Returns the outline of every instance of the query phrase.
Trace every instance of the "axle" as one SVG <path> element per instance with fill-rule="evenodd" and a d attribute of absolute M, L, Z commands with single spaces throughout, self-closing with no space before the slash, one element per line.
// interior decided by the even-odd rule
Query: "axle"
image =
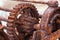
<path fill-rule="evenodd" d="M 43 4 L 47 4 L 49 6 L 58 6 L 58 1 L 54 0 L 53 0 L 46 2 L 40 1 L 36 2 L 38 1 L 20 1 L 23 2 L 27 2 L 34 3 Z"/>
<path fill-rule="evenodd" d="M 1 10 L 9 12 L 16 12 L 14 10 L 10 9 L 8 9 L 0 7 L 0 11 Z"/>

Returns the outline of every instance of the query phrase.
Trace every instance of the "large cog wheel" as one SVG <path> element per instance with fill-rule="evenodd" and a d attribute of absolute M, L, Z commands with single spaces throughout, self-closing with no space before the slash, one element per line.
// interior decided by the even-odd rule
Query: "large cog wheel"
<path fill-rule="evenodd" d="M 39 22 L 39 15 L 34 5 L 29 4 L 25 3 L 26 4 L 19 4 L 14 7 L 13 10 L 15 10 L 15 12 L 11 12 L 9 17 L 8 18 L 8 26 L 7 24 L 8 28 L 8 32 L 7 30 L 8 35 L 11 40 L 13 39 L 14 40 L 19 40 L 17 36 L 16 37 L 15 27 L 16 29 L 15 25 L 17 24 L 15 24 L 17 20 L 17 16 L 21 14 L 22 14 L 22 12 L 23 10 L 28 8 L 32 9 L 32 16 L 35 17 Z M 17 30 L 18 30 L 18 29 L 17 28 Z M 12 37 L 12 38 L 11 39 L 11 37 Z M 15 38 L 14 39 L 14 37 L 15 37 Z"/>

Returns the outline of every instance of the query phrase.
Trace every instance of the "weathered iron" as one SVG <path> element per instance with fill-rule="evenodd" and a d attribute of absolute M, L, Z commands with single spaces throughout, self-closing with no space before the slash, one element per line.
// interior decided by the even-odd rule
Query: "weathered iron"
<path fill-rule="evenodd" d="M 13 19 L 16 20 L 15 26 L 16 25 L 16 27 L 19 33 L 20 40 L 29 40 L 29 37 L 32 36 L 32 34 L 35 29 L 34 29 L 34 24 L 37 24 L 39 19 L 39 15 L 35 7 L 32 5 L 31 4 L 23 4 L 21 5 L 20 4 L 15 7 L 14 10 L 19 10 L 15 12 L 15 15 L 12 16 L 17 16 L 15 17 L 16 19 Z M 21 14 L 21 16 L 19 16 Z M 17 19 L 16 17 L 18 17 Z M 17 8 L 19 8 L 17 9 Z M 11 13 L 12 14 L 12 13 Z M 19 16 L 19 17 L 18 16 Z M 11 19 L 11 18 L 10 18 Z M 21 36 L 22 35 L 22 36 Z M 21 37 L 20 36 L 21 36 Z"/>
<path fill-rule="evenodd" d="M 58 1 L 54 0 L 51 0 L 47 2 L 41 1 L 36 0 L 38 1 L 31 0 L 33 1 L 23 0 L 16 0 L 18 1 L 25 2 L 32 3 L 43 4 L 47 4 L 49 6 L 57 6 L 58 5 Z"/>
<path fill-rule="evenodd" d="M 2 10 L 6 11 L 11 12 L 9 17 L 7 18 L 9 19 L 3 18 L 5 17 L 0 17 L 0 21 L 1 20 L 8 22 L 7 26 L 9 26 L 5 28 L 7 31 L 7 33 L 9 40 L 27 40 L 28 39 L 29 40 L 31 35 L 32 37 L 33 35 L 32 36 L 34 29 L 35 31 L 34 26 L 35 23 L 36 25 L 39 21 L 39 15 L 34 5 L 30 4 L 18 4 L 14 9 L 13 7 L 13 11 L 9 9 L 0 8 Z M 17 30 L 19 34 L 19 35 L 16 34 L 15 29 L 16 27 L 17 29 Z M 18 15 L 22 14 L 21 15 L 21 16 Z M 15 10 L 15 11 L 14 12 L 14 10 Z M 32 12 L 33 12 L 33 13 L 32 14 Z M 18 18 L 18 16 L 19 16 L 19 17 Z M 15 21 L 15 22 L 14 23 L 14 21 Z"/>
<path fill-rule="evenodd" d="M 39 30 L 35 32 L 34 31 L 33 40 L 56 40 L 60 38 L 60 33 L 59 35 L 60 31 L 60 26 L 59 28 L 60 22 L 60 14 L 59 10 L 60 12 L 60 7 L 57 6 L 59 5 L 55 6 L 49 6 L 45 12 L 44 13 L 41 19 L 40 28 L 40 30 Z"/>
<path fill-rule="evenodd" d="M 60 7 L 58 7 L 58 2 L 56 1 L 50 1 L 46 3 L 47 2 L 37 2 L 33 1 L 33 3 L 47 4 L 48 4 L 49 7 L 47 8 L 42 17 L 40 16 L 39 15 L 34 5 L 27 3 L 23 4 L 19 4 L 14 7 L 13 10 L 1 8 L 0 9 L 5 11 L 9 11 L 10 13 L 10 17 L 9 15 L 8 19 L 4 18 L 5 17 L 0 17 L 0 21 L 1 20 L 8 22 L 7 25 L 7 27 L 3 27 L 1 24 L 0 28 L 1 30 L 5 28 L 7 30 L 7 34 L 6 32 L 3 36 L 3 33 L 1 33 L 3 37 L 4 38 L 0 40 L 4 40 L 55 40 L 60 38 Z M 41 17 L 41 21 L 39 25 L 39 22 L 39 17 Z M 7 35 L 8 39 L 7 38 L 5 39 L 5 34 Z M 30 1 L 24 1 L 27 2 L 32 2 Z M 1 32 L 3 32 L 2 30 Z"/>

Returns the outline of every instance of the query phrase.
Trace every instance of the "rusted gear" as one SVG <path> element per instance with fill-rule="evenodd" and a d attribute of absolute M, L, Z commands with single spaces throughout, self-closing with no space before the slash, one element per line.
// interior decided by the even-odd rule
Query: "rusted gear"
<path fill-rule="evenodd" d="M 53 8 L 53 7 L 48 7 L 48 9 L 45 11 L 45 13 L 43 14 L 42 19 L 41 19 L 42 21 L 41 21 L 41 29 L 47 31 L 48 34 L 54 33 L 53 32 L 57 31 L 58 29 L 60 29 L 59 25 L 60 25 L 60 23 L 59 22 L 60 21 L 60 8 L 59 7 Z M 58 20 L 59 20 L 59 21 Z M 58 25 L 58 26 L 57 26 Z"/>
<path fill-rule="evenodd" d="M 19 11 L 19 14 L 21 14 L 21 16 L 18 19 L 17 25 L 19 23 L 19 25 L 17 26 L 17 29 L 21 37 L 21 34 L 24 34 L 24 36 L 23 37 L 26 36 L 24 39 L 24 40 L 26 40 L 26 38 L 29 39 L 29 37 L 28 34 L 30 34 L 30 32 L 32 32 L 34 29 L 33 29 L 34 24 L 38 23 L 39 17 L 38 13 L 35 7 L 32 5 L 31 4 L 22 4 L 22 5 L 20 5 L 20 11 Z M 26 34 L 25 32 L 27 32 L 27 36 L 25 35 Z M 20 38 L 20 40 L 24 38 Z M 36 19 L 38 19 L 36 20 Z M 19 6 L 19 5 L 18 5 Z M 17 16 L 18 16 L 18 15 Z M 36 21 L 37 21 L 37 22 Z M 33 22 L 33 23 L 32 22 Z"/>
<path fill-rule="evenodd" d="M 7 29 L 7 33 L 9 40 L 19 40 L 16 34 L 15 29 L 14 23 L 15 19 L 14 21 L 15 17 L 15 15 L 14 17 L 15 13 L 10 13 L 10 15 L 8 19 Z"/>
<path fill-rule="evenodd" d="M 60 38 L 60 26 L 59 25 L 60 25 L 60 7 L 48 7 L 47 10 L 44 13 L 41 19 L 41 23 L 40 24 L 41 26 L 40 26 L 40 31 L 36 31 L 34 35 L 34 38 L 33 38 L 34 40 L 38 40 L 39 39 L 39 40 L 56 40 L 57 38 Z M 43 30 L 42 32 L 40 32 L 41 30 Z M 39 36 L 37 36 L 38 34 Z M 37 37 L 39 37 L 37 38 Z M 43 32 L 43 33 L 42 32 Z M 40 38 L 40 39 L 39 38 Z"/>
<path fill-rule="evenodd" d="M 31 8 L 32 11 L 33 9 L 32 14 L 33 16 L 38 19 L 39 18 L 39 14 L 38 14 L 37 10 L 34 5 L 27 3 L 23 4 L 19 4 L 15 6 L 17 7 L 12 8 L 18 12 L 16 13 L 17 15 L 22 13 L 23 10 L 29 8 Z"/>
<path fill-rule="evenodd" d="M 10 40 L 19 40 L 16 35 L 15 30 L 15 28 L 16 24 L 14 23 L 18 22 L 16 21 L 20 19 L 16 17 L 23 13 L 24 15 L 23 11 L 24 9 L 31 8 L 32 12 L 32 16 L 36 18 L 38 21 L 39 19 L 39 15 L 35 7 L 36 6 L 34 6 L 30 4 L 24 3 L 26 4 L 19 4 L 14 7 L 13 10 L 15 10 L 15 12 L 11 12 L 9 17 L 8 20 L 9 18 L 8 25 L 7 24 L 8 28 L 7 32 L 10 39 Z M 23 39 L 24 38 L 20 39 L 23 40 Z M 18 29 L 17 28 L 17 30 L 18 30 Z M 14 38 L 15 36 L 15 39 Z"/>

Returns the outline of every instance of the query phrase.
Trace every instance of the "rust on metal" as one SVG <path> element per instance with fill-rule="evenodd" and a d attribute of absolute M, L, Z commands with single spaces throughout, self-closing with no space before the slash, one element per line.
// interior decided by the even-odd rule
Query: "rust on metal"
<path fill-rule="evenodd" d="M 60 7 L 58 7 L 58 2 L 56 1 L 43 2 L 29 1 L 23 1 L 26 2 L 37 3 L 44 4 L 48 4 L 49 7 L 47 8 L 42 16 L 39 16 L 39 14 L 37 10 L 34 5 L 27 3 L 19 4 L 14 7 L 13 10 L 2 8 L 0 6 L 0 10 L 6 11 L 10 12 L 10 16 L 7 18 L 9 19 L 7 19 L 2 16 L 0 16 L 0 39 L 3 40 L 54 40 L 59 39 L 60 40 L 59 37 L 60 39 Z M 7 26 L 6 27 L 1 24 L 1 21 L 6 21 L 7 22 Z M 7 31 L 7 33 L 6 33 L 2 30 L 6 29 Z M 39 22 L 39 17 L 41 20 L 40 24 Z"/>

